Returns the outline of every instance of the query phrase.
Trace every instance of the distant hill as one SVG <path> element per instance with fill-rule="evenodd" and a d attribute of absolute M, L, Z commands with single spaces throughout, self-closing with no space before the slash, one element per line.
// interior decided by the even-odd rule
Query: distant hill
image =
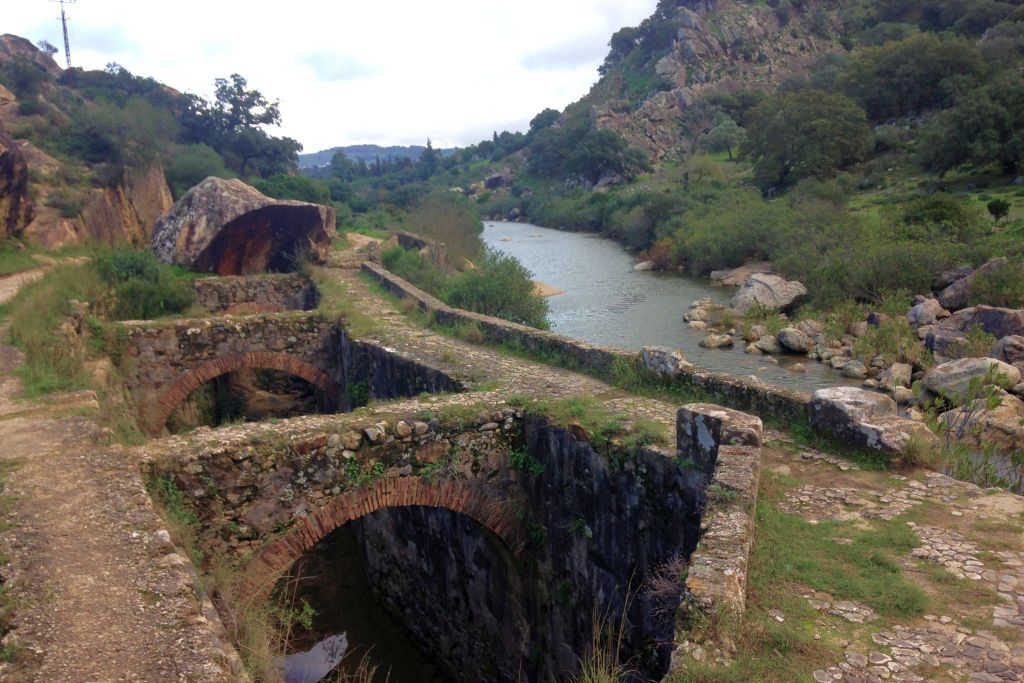
<path fill-rule="evenodd" d="M 364 144 L 332 148 L 313 153 L 299 154 L 298 163 L 300 169 L 321 167 L 329 165 L 333 156 L 339 151 L 344 153 L 353 162 L 364 161 L 371 164 L 378 156 L 381 160 L 405 157 L 416 161 L 426 148 L 418 145 L 410 146 L 392 146 L 384 147 L 374 144 Z"/>

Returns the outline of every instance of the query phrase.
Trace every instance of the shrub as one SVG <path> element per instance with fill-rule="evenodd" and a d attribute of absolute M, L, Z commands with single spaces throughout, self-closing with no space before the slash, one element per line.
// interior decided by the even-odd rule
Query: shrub
<path fill-rule="evenodd" d="M 62 217 L 67 218 L 75 218 L 80 216 L 83 202 L 81 197 L 76 193 L 66 188 L 55 188 L 46 196 L 45 205 L 48 207 L 55 208 L 59 210 Z"/>
<path fill-rule="evenodd" d="M 382 252 L 381 257 L 382 264 L 391 272 L 407 280 L 422 289 L 439 297 L 445 285 L 445 274 L 430 262 L 422 257 L 417 251 L 407 250 L 397 246 Z"/>
<path fill-rule="evenodd" d="M 204 144 L 176 146 L 164 163 L 167 181 L 175 198 L 179 198 L 189 189 L 208 177 L 229 178 L 234 178 L 236 174 L 226 167 L 224 160 L 216 151 Z"/>
<path fill-rule="evenodd" d="M 181 312 L 191 306 L 195 299 L 194 289 L 188 281 L 162 277 L 155 281 L 133 278 L 126 280 L 115 287 L 115 302 L 113 306 L 113 315 L 119 320 L 146 320 Z"/>
<path fill-rule="evenodd" d="M 1015 308 L 1024 307 L 1024 267 L 1020 264 L 1011 261 L 978 275 L 974 279 L 971 285 L 969 296 L 970 305 L 986 304 L 993 306 Z"/>
<path fill-rule="evenodd" d="M 881 356 L 891 363 L 899 362 L 926 366 L 929 362 L 926 351 L 908 321 L 902 317 L 887 320 L 877 327 L 869 327 L 867 334 L 856 341 L 854 345 L 854 352 L 868 364 L 877 356 Z"/>
<path fill-rule="evenodd" d="M 140 279 L 152 282 L 156 282 L 160 277 L 161 265 L 152 253 L 147 251 L 139 251 L 123 248 L 118 248 L 97 256 L 95 260 L 97 271 L 102 279 L 109 284 L 123 283 L 131 279 Z"/>
<path fill-rule="evenodd" d="M 976 324 L 971 326 L 962 339 L 957 340 L 951 344 L 944 355 L 953 359 L 962 358 L 973 358 L 986 357 L 992 350 L 997 340 L 993 335 L 986 333 L 980 325 Z"/>
<path fill-rule="evenodd" d="M 459 274 L 451 279 L 444 298 L 447 304 L 542 329 L 547 329 L 548 303 L 535 294 L 529 271 L 514 257 L 488 249 L 476 268 Z"/>
<path fill-rule="evenodd" d="M 403 229 L 444 244 L 446 253 L 451 263 L 460 264 L 464 258 L 473 261 L 483 253 L 483 243 L 480 237 L 482 225 L 478 215 L 468 201 L 449 192 L 431 194 L 421 200 L 408 214 L 403 224 Z"/>

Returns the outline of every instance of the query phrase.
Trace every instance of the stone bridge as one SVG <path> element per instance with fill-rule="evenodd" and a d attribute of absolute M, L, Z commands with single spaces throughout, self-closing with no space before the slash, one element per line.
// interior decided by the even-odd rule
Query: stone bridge
<path fill-rule="evenodd" d="M 313 313 L 283 313 L 279 314 L 189 320 L 132 322 L 124 323 L 126 334 L 120 366 L 128 389 L 137 403 L 141 426 L 150 433 L 160 433 L 173 410 L 202 384 L 224 374 L 244 369 L 265 369 L 281 371 L 304 379 L 317 389 L 322 410 L 335 410 L 343 399 L 336 372 L 337 363 L 335 354 L 340 330 L 338 323 Z"/>
<path fill-rule="evenodd" d="M 571 670 L 590 640 L 590 620 L 595 604 L 614 613 L 628 610 L 637 627 L 626 649 L 659 653 L 644 666 L 663 673 L 669 665 L 675 620 L 651 619 L 661 598 L 638 593 L 629 603 L 623 589 L 679 557 L 690 558 L 689 594 L 700 608 L 742 608 L 760 456 L 761 426 L 758 419 L 712 406 L 693 405 L 679 411 L 676 448 L 592 444 L 584 431 L 514 407 L 466 404 L 462 396 L 429 406 L 410 401 L 346 415 L 297 417 L 274 425 L 254 423 L 161 440 L 150 449 L 152 475 L 179 488 L 198 519 L 196 539 L 206 557 L 236 557 L 244 577 L 229 600 L 235 605 L 265 599 L 302 556 L 341 526 L 394 525 L 396 548 L 371 550 L 367 562 L 398 578 L 378 588 L 393 599 L 407 624 L 421 624 L 423 641 L 468 638 L 454 645 L 450 664 L 475 674 L 483 641 L 490 667 L 532 666 L 542 673 Z M 542 655 L 523 652 L 517 661 L 499 643 L 551 643 Z M 712 481 L 738 493 L 708 509 L 704 490 Z M 493 542 L 466 540 L 456 518 L 468 518 Z M 452 613 L 430 611 L 443 600 L 420 599 L 433 589 L 456 598 Z M 453 636 L 454 623 L 471 624 L 483 614 L 487 629 Z M 504 590 L 473 593 L 473 586 L 490 575 Z M 448 563 L 423 576 L 415 573 L 433 562 Z M 458 514 L 438 518 L 438 511 Z"/>

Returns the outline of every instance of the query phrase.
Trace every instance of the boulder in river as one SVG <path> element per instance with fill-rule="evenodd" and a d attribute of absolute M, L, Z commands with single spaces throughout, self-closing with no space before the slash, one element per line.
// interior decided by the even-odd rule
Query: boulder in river
<path fill-rule="evenodd" d="M 790 327 L 780 331 L 778 335 L 778 340 L 782 346 L 791 351 L 799 353 L 809 353 L 815 346 L 814 342 L 808 335 L 796 328 Z"/>
<path fill-rule="evenodd" d="M 769 308 L 777 309 L 783 312 L 792 310 L 807 293 L 806 287 L 798 281 L 788 281 L 777 275 L 765 273 L 757 273 L 748 277 L 731 301 L 730 307 L 742 314 L 757 304 Z"/>
<path fill-rule="evenodd" d="M 713 333 L 708 335 L 698 343 L 702 347 L 712 349 L 716 348 L 731 347 L 734 345 L 734 340 L 732 336 L 725 334 L 715 334 Z"/>
<path fill-rule="evenodd" d="M 271 199 L 239 180 L 227 180 L 210 177 L 190 189 L 155 226 L 152 238 L 152 250 L 163 261 L 203 272 L 213 272 L 222 276 L 294 270 L 296 257 L 305 257 L 318 264 L 324 261 L 335 230 L 335 212 L 332 207 L 297 201 Z"/>

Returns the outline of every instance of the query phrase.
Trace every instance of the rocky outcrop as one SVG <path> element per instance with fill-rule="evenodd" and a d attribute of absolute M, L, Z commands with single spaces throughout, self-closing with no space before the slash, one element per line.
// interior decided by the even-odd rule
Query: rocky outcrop
<path fill-rule="evenodd" d="M 723 318 L 725 311 L 725 307 L 707 298 L 692 302 L 683 317 L 685 322 L 701 322 L 709 324 L 716 324 Z"/>
<path fill-rule="evenodd" d="M 294 270 L 296 255 L 305 256 L 316 262 L 324 262 L 335 227 L 334 208 L 305 202 L 270 199 L 241 181 L 208 178 L 187 192 L 157 224 L 152 236 L 152 248 L 160 260 L 200 271 L 226 275 L 249 274 L 270 271 L 285 272 Z"/>
<path fill-rule="evenodd" d="M 161 164 L 155 163 L 144 167 L 130 169 L 126 169 L 123 186 L 127 198 L 134 210 L 144 237 L 148 240 L 157 221 L 173 207 L 173 198 Z"/>
<path fill-rule="evenodd" d="M 709 274 L 709 278 L 713 283 L 725 286 L 741 286 L 751 275 L 758 274 L 771 273 L 773 269 L 769 262 L 761 261 L 757 262 L 751 262 L 735 268 L 713 271 Z"/>
<path fill-rule="evenodd" d="M 745 312 L 755 305 L 759 305 L 785 312 L 793 309 L 807 293 L 807 289 L 802 283 L 795 281 L 788 281 L 777 275 L 765 273 L 757 273 L 748 278 L 734 296 L 730 304 L 731 308 L 741 313 Z"/>
<path fill-rule="evenodd" d="M 935 325 L 926 338 L 926 347 L 937 356 L 948 357 L 950 348 L 964 339 L 965 335 L 972 327 L 977 326 L 997 339 L 1009 336 L 1024 335 L 1024 309 L 1013 309 L 981 305 L 961 310 Z"/>
<path fill-rule="evenodd" d="M 999 403 L 990 409 L 987 399 L 977 399 L 969 405 L 941 414 L 940 419 L 950 430 L 954 437 L 963 442 L 978 445 L 990 445 L 1001 451 L 1014 451 L 1024 446 L 1024 401 L 1002 390 L 997 389 L 994 397 Z"/>
<path fill-rule="evenodd" d="M 30 215 L 30 205 L 28 193 L 28 165 L 18 145 L 0 123 L 0 237 L 18 235 L 28 222 Z"/>
<path fill-rule="evenodd" d="M 0 64 L 6 63 L 18 60 L 23 60 L 32 64 L 52 77 L 58 77 L 63 73 L 61 69 L 50 55 L 41 51 L 27 39 L 11 34 L 0 35 Z"/>
<path fill-rule="evenodd" d="M 681 376 L 684 372 L 693 368 L 692 364 L 687 361 L 680 350 L 661 347 L 643 347 L 640 356 L 640 362 L 645 369 L 661 379 L 673 380 Z"/>
<path fill-rule="evenodd" d="M 1008 262 L 1007 257 L 998 257 L 989 261 L 976 270 L 952 283 L 939 294 L 938 301 L 945 309 L 958 310 L 967 307 L 970 301 L 971 286 L 975 279 L 980 275 L 986 274 L 1005 266 Z"/>
<path fill-rule="evenodd" d="M 897 413 L 897 403 L 886 395 L 851 387 L 833 387 L 816 391 L 808 407 L 808 412 L 812 426 L 819 431 L 836 434 L 847 443 L 891 453 L 901 453 L 913 437 L 933 444 L 937 439 L 925 425 L 900 417 Z"/>
<path fill-rule="evenodd" d="M 1000 383 L 1012 386 L 1021 381 L 1021 371 L 1015 367 L 992 358 L 965 358 L 944 363 L 928 371 L 922 379 L 923 386 L 933 393 L 955 400 L 966 398 L 970 391 L 972 380 L 979 378 L 988 383 Z"/>

